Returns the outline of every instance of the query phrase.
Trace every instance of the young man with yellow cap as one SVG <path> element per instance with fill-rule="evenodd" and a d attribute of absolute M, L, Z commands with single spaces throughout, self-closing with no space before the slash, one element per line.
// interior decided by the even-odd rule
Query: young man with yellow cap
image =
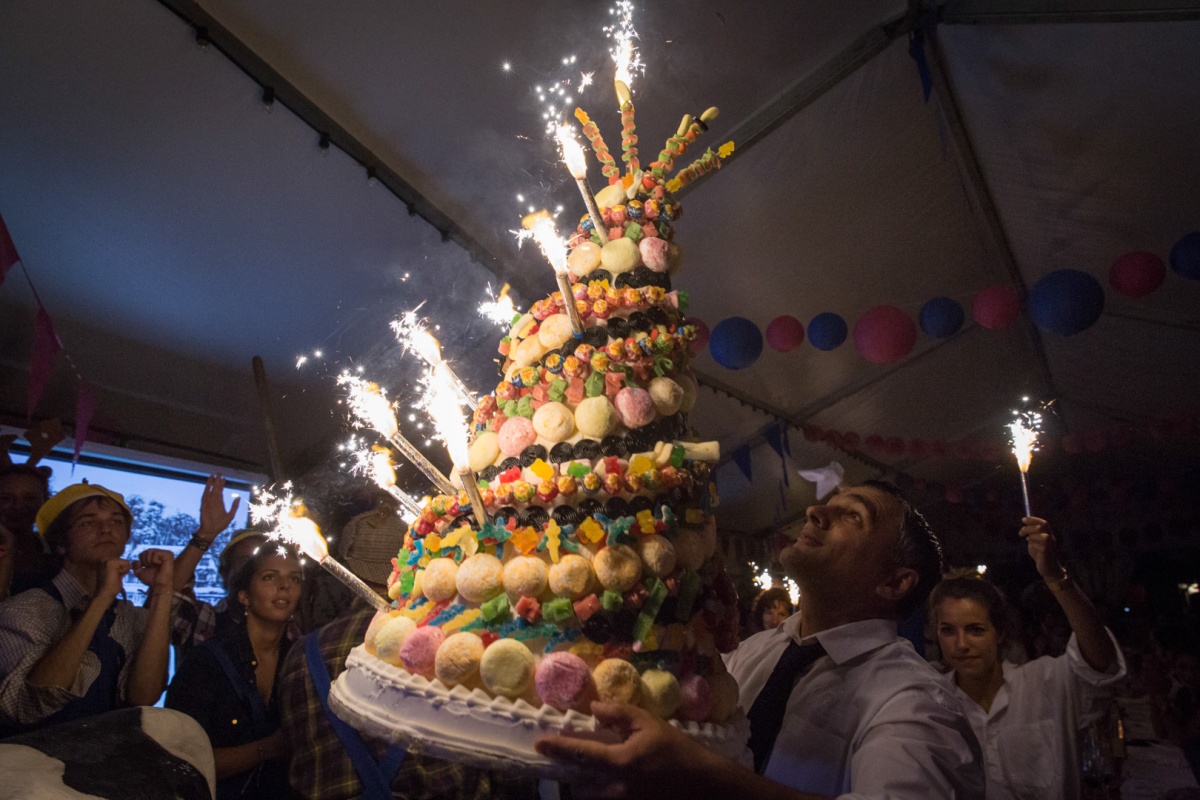
<path fill-rule="evenodd" d="M 74 720 L 124 706 L 154 704 L 165 688 L 172 613 L 174 566 L 170 551 L 152 549 L 143 551 L 134 563 L 121 558 L 131 531 L 132 515 L 122 495 L 98 485 L 82 483 L 67 487 L 48 500 L 37 513 L 37 527 L 52 551 L 63 559 L 63 567 L 51 581 L 0 604 L 0 737 L 52 724 Z M 119 597 L 123 576 L 131 571 L 151 588 L 147 606 L 139 608 Z"/>

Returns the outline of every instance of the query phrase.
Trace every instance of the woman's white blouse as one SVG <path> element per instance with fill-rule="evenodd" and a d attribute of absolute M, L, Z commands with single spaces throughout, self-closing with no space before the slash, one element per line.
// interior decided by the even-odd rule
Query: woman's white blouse
<path fill-rule="evenodd" d="M 1105 674 L 1092 669 L 1083 658 L 1073 633 L 1063 656 L 1039 658 L 1023 665 L 1003 663 L 1004 682 L 987 713 L 954 684 L 953 671 L 944 676 L 960 697 L 983 751 L 986 769 L 988 800 L 1073 800 L 1080 795 L 1081 762 L 1079 748 L 1080 731 L 1104 710 L 1105 688 L 1123 679 L 1127 667 L 1119 647 L 1109 631 L 1118 658 Z"/>

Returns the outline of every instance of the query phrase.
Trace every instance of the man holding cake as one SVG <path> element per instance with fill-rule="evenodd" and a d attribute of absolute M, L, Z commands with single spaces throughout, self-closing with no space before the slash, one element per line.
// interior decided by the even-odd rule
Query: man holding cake
<path fill-rule="evenodd" d="M 920 606 L 941 574 L 941 546 L 923 518 L 888 483 L 871 482 L 836 493 L 827 503 L 811 506 L 795 541 L 781 552 L 781 561 L 805 597 L 805 613 L 750 638 L 725 660 L 741 689 L 741 703 L 750 717 L 753 770 L 713 754 L 645 710 L 628 705 L 595 704 L 592 713 L 622 736 L 620 744 L 605 744 L 562 736 L 546 737 L 537 744 L 542 753 L 616 780 L 612 795 L 650 793 L 656 785 L 690 797 L 787 798 L 810 797 L 967 798 L 984 796 L 984 783 L 979 746 L 956 700 L 939 684 L 938 677 L 908 643 L 896 636 L 896 620 Z"/>

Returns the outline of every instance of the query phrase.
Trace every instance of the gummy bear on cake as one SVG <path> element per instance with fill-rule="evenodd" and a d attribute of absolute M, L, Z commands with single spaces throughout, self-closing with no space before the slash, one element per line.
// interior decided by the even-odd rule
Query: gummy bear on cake
<path fill-rule="evenodd" d="M 717 112 L 686 118 L 655 160 L 642 168 L 637 156 L 632 103 L 620 84 L 625 174 L 617 170 L 595 123 L 583 111 L 575 111 L 609 181 L 567 239 L 558 290 L 515 317 L 499 346 L 502 380 L 474 409 L 468 446 L 459 469 L 472 490 L 434 495 L 423 504 L 395 560 L 388 591 L 395 608 L 377 616 L 334 689 L 334 709 L 364 730 L 472 763 L 547 766 L 531 747 L 538 734 L 564 731 L 604 738 L 588 708 L 593 699 L 635 703 L 735 758 L 745 750 L 746 726 L 737 706 L 737 687 L 720 658 L 738 644 L 736 593 L 721 564 L 713 515 L 716 498 L 711 472 L 720 452 L 715 442 L 697 441 L 686 419 L 696 400 L 696 383 L 688 364 L 696 330 L 685 317 L 686 301 L 671 285 L 682 258 L 673 227 L 683 211 L 672 191 L 721 164 L 713 150 L 670 180 L 674 165 Z"/>

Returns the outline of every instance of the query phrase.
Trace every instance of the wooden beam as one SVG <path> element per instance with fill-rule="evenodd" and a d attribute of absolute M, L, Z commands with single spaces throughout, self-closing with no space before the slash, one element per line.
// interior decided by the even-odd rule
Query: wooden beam
<path fill-rule="evenodd" d="M 1153 22 L 1200 20 L 1200 3 L 1195 0 L 956 0 L 943 5 L 942 22 L 946 24 L 1015 24 Z"/>
<path fill-rule="evenodd" d="M 496 275 L 499 281 L 508 283 L 521 297 L 534 298 L 544 295 L 529 279 L 529 270 L 522 270 L 495 254 L 407 181 L 392 167 L 295 85 L 288 80 L 194 0 L 158 0 L 161 4 L 195 29 L 198 43 L 202 40 L 219 51 L 273 97 L 273 101 L 289 110 L 314 130 L 315 143 L 322 147 L 336 146 L 356 161 L 405 205 L 410 216 L 418 216 L 439 232 L 443 240 L 453 242 L 467 252 L 471 258 Z"/>

